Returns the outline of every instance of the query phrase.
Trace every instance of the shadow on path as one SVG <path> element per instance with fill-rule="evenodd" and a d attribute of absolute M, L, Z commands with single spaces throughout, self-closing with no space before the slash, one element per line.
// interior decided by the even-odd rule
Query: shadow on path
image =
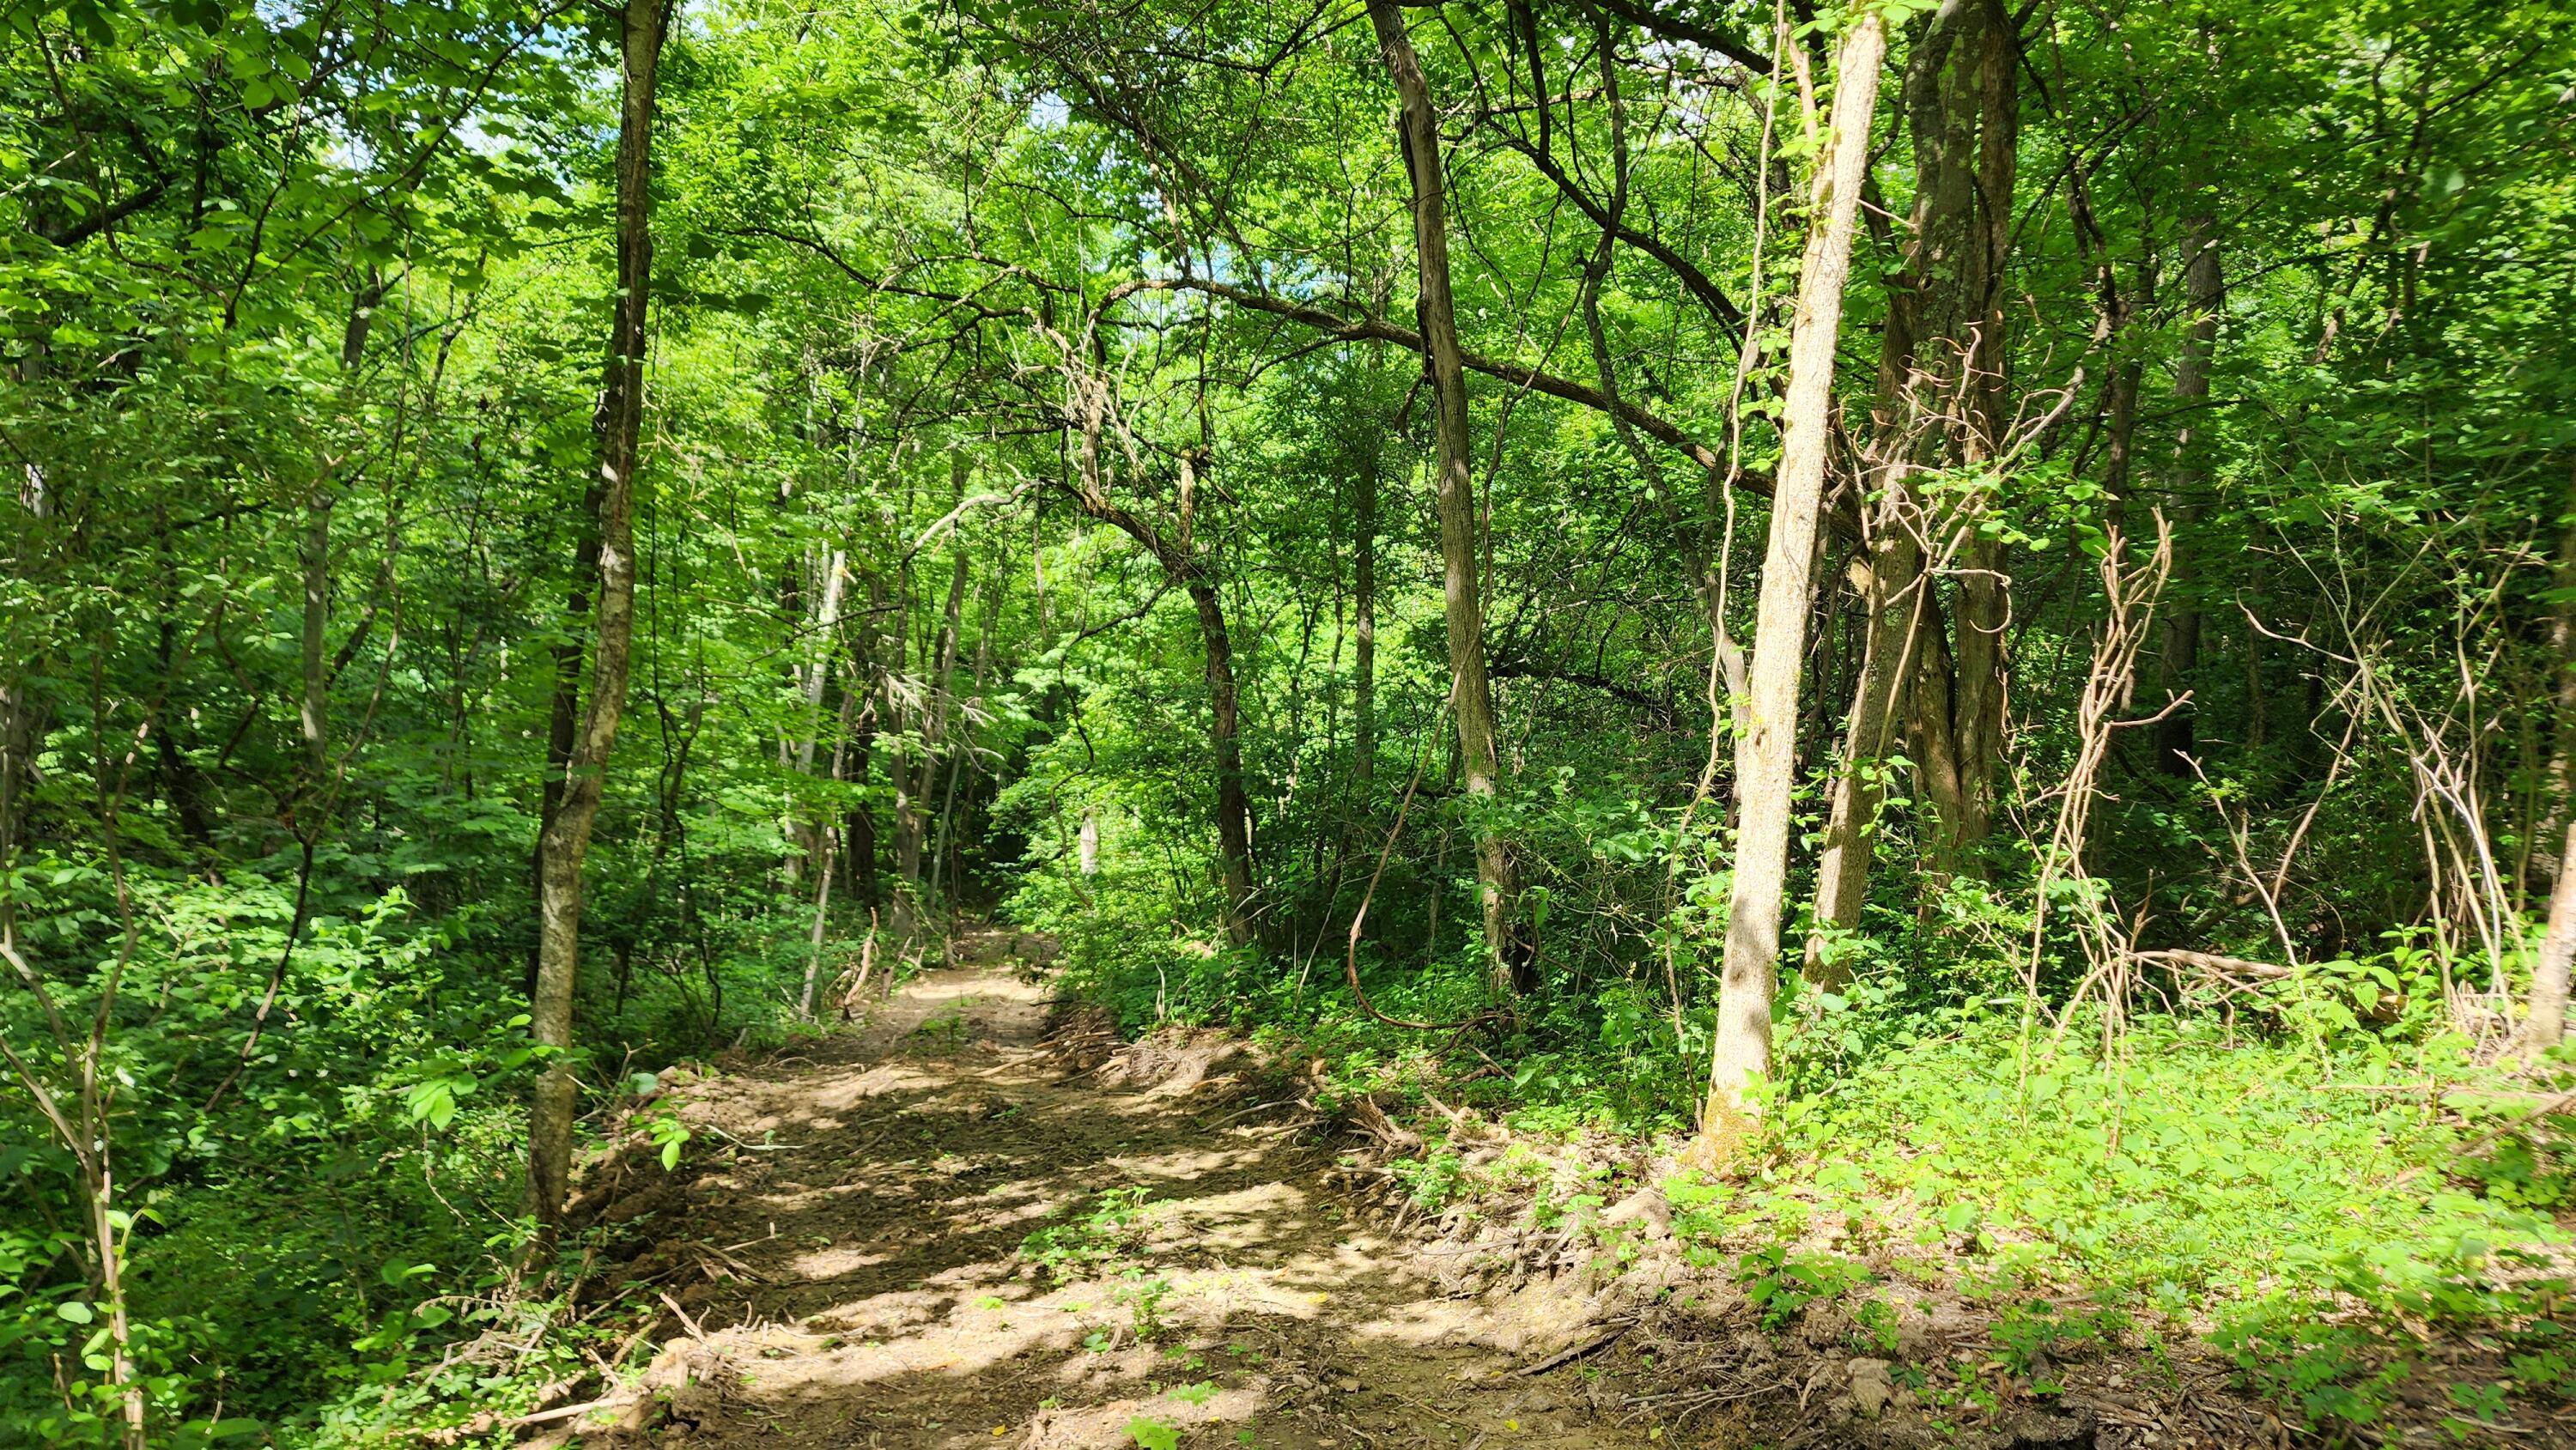
<path fill-rule="evenodd" d="M 1047 988 L 1009 962 L 929 973 L 877 1007 L 866 1026 L 692 1091 L 681 1113 L 721 1168 L 655 1221 L 653 1246 L 628 1272 L 658 1278 L 694 1322 L 656 1361 L 657 1396 L 619 1430 L 569 1428 L 557 1437 L 592 1446 L 693 1443 L 853 1447 L 1232 1445 L 1286 1447 L 1647 1445 L 1647 1432 L 1587 1415 L 1564 1388 L 1517 1376 L 1508 1356 L 1477 1344 L 1477 1303 L 1448 1297 L 1406 1268 L 1407 1252 L 1331 1190 L 1333 1164 L 1209 1049 L 1168 1055 L 1151 1082 L 1074 1069 L 1046 1046 Z M 1052 1230 L 1053 1266 L 1021 1249 L 1039 1229 Z"/>

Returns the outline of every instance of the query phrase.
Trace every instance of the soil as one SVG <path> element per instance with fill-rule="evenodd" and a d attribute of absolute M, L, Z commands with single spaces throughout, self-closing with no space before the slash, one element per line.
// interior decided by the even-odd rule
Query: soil
<path fill-rule="evenodd" d="M 1444 1292 L 1347 1186 L 1307 1121 L 1285 1120 L 1282 1083 L 1222 1036 L 1144 1045 L 1101 1060 L 1097 1038 L 1051 1030 L 1050 988 L 1010 962 L 929 972 L 871 1010 L 864 1027 L 813 1041 L 747 1075 L 715 1076 L 686 1093 L 680 1114 L 718 1169 L 677 1194 L 665 1185 L 621 1197 L 602 1216 L 652 1224 L 653 1245 L 620 1277 L 664 1290 L 688 1317 L 655 1363 L 653 1401 L 627 1407 L 620 1429 L 556 1432 L 590 1446 L 683 1434 L 703 1443 L 789 1447 L 1136 1446 L 1168 1426 L 1184 1444 L 1254 1444 L 1288 1450 L 1409 1445 L 1648 1446 L 1661 1431 L 1596 1414 L 1576 1373 L 1521 1376 L 1533 1357 L 1506 1348 L 1550 1339 Z M 1105 1256 L 1055 1275 L 1021 1251 L 1032 1231 L 1084 1221 L 1105 1195 L 1140 1189 L 1142 1204 L 1122 1229 L 1072 1238 Z M 1589 1328 L 1570 1313 L 1557 1339 Z"/>
<path fill-rule="evenodd" d="M 1671 1245 L 1614 1265 L 1563 1236 L 1462 1215 L 1410 1228 L 1369 1148 L 1401 1150 L 1411 1135 L 1366 1103 L 1329 1125 L 1300 1102 L 1305 1084 L 1221 1033 L 1175 1033 L 1121 1045 L 1096 1018 L 1065 1009 L 1006 932 L 966 938 L 967 964 L 918 976 L 852 1026 L 675 1092 L 691 1137 L 678 1172 L 665 1173 L 642 1134 L 592 1170 L 575 1214 L 598 1224 L 608 1261 L 587 1292 L 665 1306 L 649 1371 L 606 1399 L 527 1427 L 553 1446 L 965 1447 L 1261 1446 L 1281 1450 L 1715 1445 L 2106 1449 L 2274 1442 L 2278 1426 L 2218 1393 L 2214 1374 L 2139 1403 L 2113 1363 L 2091 1369 L 2097 1408 L 2009 1407 L 1977 1425 L 1933 1425 L 1887 1382 L 1888 1364 L 1854 1356 L 1844 1324 L 1819 1314 L 1786 1336 L 1756 1333 L 1740 1292 L 1682 1266 Z M 1910 1320 L 1908 1359 L 1971 1353 L 1976 1327 Z"/>

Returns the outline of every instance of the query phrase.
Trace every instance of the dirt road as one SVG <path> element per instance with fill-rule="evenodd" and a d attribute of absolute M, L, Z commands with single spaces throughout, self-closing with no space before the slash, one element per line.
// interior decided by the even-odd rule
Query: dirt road
<path fill-rule="evenodd" d="M 652 1402 L 628 1409 L 624 1432 L 561 1427 L 583 1445 L 692 1441 L 771 1446 L 1646 1446 L 1650 1427 L 1616 1423 L 1616 1398 L 1581 1361 L 1529 1376 L 1553 1344 L 1582 1333 L 1583 1306 L 1567 1298 L 1556 1323 L 1499 1325 L 1486 1301 L 1440 1295 L 1414 1249 L 1392 1239 L 1341 1192 L 1333 1161 L 1238 1061 L 1182 1049 L 1083 1066 L 1045 1039 L 1050 988 L 1007 961 L 926 974 L 874 1009 L 866 1024 L 685 1094 L 690 1157 L 714 1168 L 637 1225 L 653 1245 L 635 1269 L 672 1294 L 691 1327 L 661 1350 Z"/>

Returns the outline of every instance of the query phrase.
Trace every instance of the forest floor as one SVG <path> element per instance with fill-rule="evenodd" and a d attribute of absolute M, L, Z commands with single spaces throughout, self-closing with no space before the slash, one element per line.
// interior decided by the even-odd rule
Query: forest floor
<path fill-rule="evenodd" d="M 694 1135 L 676 1174 L 639 1147 L 595 1167 L 582 1203 L 623 1263 L 594 1281 L 664 1306 L 663 1341 L 642 1381 L 577 1418 L 550 1418 L 542 1442 L 600 1447 L 688 1443 L 790 1447 L 1338 1447 L 1944 1446 L 2065 1450 L 2248 1443 L 2177 1411 L 2168 1434 L 2152 1410 L 2120 1422 L 2035 1408 L 1988 1417 L 1982 1432 L 1908 1413 L 1910 1391 L 1879 1419 L 1884 1372 L 1833 1341 L 1756 1335 L 1740 1311 L 1689 1310 L 1692 1275 L 1526 1265 L 1502 1284 L 1460 1288 L 1457 1244 L 1391 1213 L 1297 1103 L 1296 1082 L 1221 1033 L 1188 1034 L 1121 1046 L 1062 1010 L 1005 932 L 967 938 L 963 964 L 917 976 L 851 1027 L 679 1090 L 678 1113 Z"/>

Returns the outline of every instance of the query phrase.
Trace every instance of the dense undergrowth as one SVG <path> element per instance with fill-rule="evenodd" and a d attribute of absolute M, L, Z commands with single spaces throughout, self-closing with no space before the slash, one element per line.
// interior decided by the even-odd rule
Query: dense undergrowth
<path fill-rule="evenodd" d="M 369 886 L 366 861 L 322 860 L 303 930 L 256 1042 L 247 1034 L 295 911 L 294 861 L 203 876 L 123 866 L 136 932 L 102 1032 L 134 1360 L 156 1407 L 156 1443 L 350 1444 L 402 1439 L 440 1406 L 508 1407 L 569 1370 L 623 1319 L 569 1300 L 587 1239 L 566 1245 L 562 1268 L 528 1258 L 525 1103 L 538 1061 L 519 994 L 526 910 L 506 892 L 487 904 L 452 899 L 454 859 L 408 873 L 409 885 Z M 654 1125 L 634 1112 L 671 1066 L 795 1031 L 795 993 L 805 954 L 794 925 L 751 898 L 707 902 L 678 949 L 637 951 L 622 981 L 603 972 L 584 994 L 600 1035 L 578 1068 L 594 1091 L 585 1137 L 604 1142 Z M 114 1432 L 117 1407 L 101 1385 L 106 1325 L 83 1264 L 90 1240 L 63 1188 L 77 1176 L 61 1146 L 27 1133 L 0 1148 L 0 1444 L 72 1444 Z M 106 863 L 55 858 L 30 862 L 19 883 L 18 923 L 29 953 L 69 952 L 118 918 Z M 13 1041 L 40 1072 L 68 1073 L 33 1017 L 10 1018 Z M 53 1000 L 69 1014 L 94 1012 L 117 957 Z M 625 931 L 671 930 L 632 898 L 604 914 Z M 412 890 L 448 897 L 426 911 Z"/>

